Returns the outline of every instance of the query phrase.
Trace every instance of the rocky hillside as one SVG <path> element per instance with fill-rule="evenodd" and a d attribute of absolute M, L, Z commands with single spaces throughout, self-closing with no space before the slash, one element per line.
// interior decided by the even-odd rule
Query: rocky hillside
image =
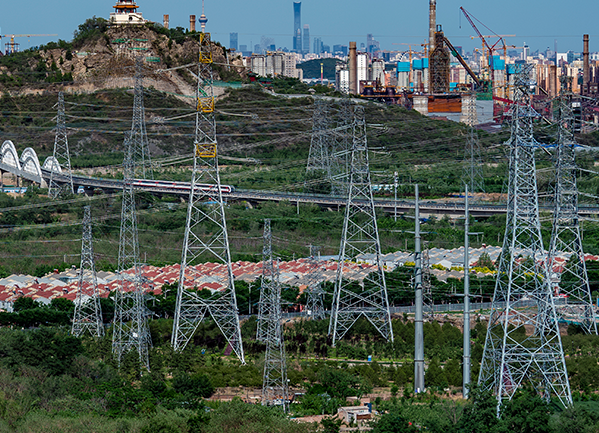
<path fill-rule="evenodd" d="M 140 27 L 111 27 L 107 21 L 101 18 L 93 18 L 80 25 L 72 42 L 61 41 L 7 56 L 0 57 L 0 91 L 11 94 L 39 93 L 57 85 L 63 86 L 65 92 L 89 93 L 100 89 L 130 87 L 134 69 L 135 57 L 140 56 L 145 59 L 146 85 L 162 91 L 182 95 L 193 95 L 195 91 L 195 78 L 186 68 L 171 69 L 196 62 L 199 50 L 198 33 L 186 31 L 180 28 L 170 30 L 151 24 Z M 243 79 L 246 75 L 240 57 L 231 57 L 226 49 L 217 43 L 212 43 L 212 50 L 214 61 L 215 79 L 227 81 Z"/>

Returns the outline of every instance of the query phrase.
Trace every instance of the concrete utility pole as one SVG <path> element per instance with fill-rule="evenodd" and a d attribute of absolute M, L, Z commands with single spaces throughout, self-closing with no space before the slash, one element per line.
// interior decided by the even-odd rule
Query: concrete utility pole
<path fill-rule="evenodd" d="M 419 204 L 419 191 L 417 183 L 415 186 L 415 276 L 414 280 L 415 300 L 415 355 L 414 360 L 415 362 L 414 389 L 416 393 L 425 392 L 424 373 L 424 354 L 423 331 L 423 301 L 422 278 L 422 266 L 421 243 L 420 225 Z"/>

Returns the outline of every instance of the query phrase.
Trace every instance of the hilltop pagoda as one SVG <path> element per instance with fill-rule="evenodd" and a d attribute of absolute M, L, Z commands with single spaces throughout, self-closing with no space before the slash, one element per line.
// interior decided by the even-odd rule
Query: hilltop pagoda
<path fill-rule="evenodd" d="M 142 12 L 136 12 L 139 7 L 133 0 L 117 0 L 116 4 L 113 7 L 116 11 L 110 14 L 110 22 L 114 25 L 120 25 L 143 24 L 147 22 L 142 16 Z"/>

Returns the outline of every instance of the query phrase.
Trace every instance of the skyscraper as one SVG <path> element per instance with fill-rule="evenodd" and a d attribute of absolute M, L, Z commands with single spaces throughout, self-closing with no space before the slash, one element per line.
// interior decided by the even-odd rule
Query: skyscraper
<path fill-rule="evenodd" d="M 308 54 L 310 50 L 310 29 L 308 24 L 303 25 L 303 46 L 302 53 L 304 54 Z"/>
<path fill-rule="evenodd" d="M 294 27 L 293 50 L 297 52 L 302 52 L 302 44 L 301 21 L 301 2 L 293 2 L 294 18 Z"/>
<path fill-rule="evenodd" d="M 238 49 L 238 33 L 236 32 L 231 32 L 230 35 L 230 41 L 229 48 L 237 51 Z"/>

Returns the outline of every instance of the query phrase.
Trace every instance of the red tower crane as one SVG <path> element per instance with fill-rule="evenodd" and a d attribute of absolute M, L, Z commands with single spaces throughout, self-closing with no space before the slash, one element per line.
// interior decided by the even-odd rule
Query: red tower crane
<path fill-rule="evenodd" d="M 493 53 L 496 49 L 497 45 L 501 42 L 505 53 L 506 47 L 505 41 L 502 36 L 497 34 L 494 32 L 462 7 L 460 9 L 466 18 L 481 40 L 482 41 L 483 49 L 482 55 L 484 60 L 486 56 L 486 64 L 490 71 L 491 82 L 495 82 L 494 78 L 493 57 Z M 479 30 L 473 21 L 475 20 L 477 21 L 494 35 L 488 37 L 498 37 L 497 41 L 491 46 L 490 46 L 485 37 Z"/>

